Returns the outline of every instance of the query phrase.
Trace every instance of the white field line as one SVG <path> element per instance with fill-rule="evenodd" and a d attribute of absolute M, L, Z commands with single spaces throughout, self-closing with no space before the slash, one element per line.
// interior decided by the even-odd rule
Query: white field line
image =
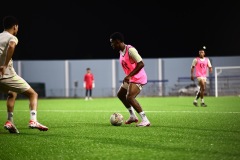
<path fill-rule="evenodd" d="M 129 112 L 127 111 L 118 111 L 114 110 L 110 111 L 109 109 L 109 111 L 101 110 L 38 110 L 38 112 L 60 112 L 69 113 L 73 112 L 84 113 L 107 113 L 111 112 L 109 113 L 116 112 Z M 240 114 L 240 112 L 219 112 L 203 111 L 145 111 L 143 112 L 150 113 L 207 113 L 224 114 Z M 15 110 L 15 112 L 29 112 L 29 110 Z M 0 112 L 6 112 L 6 110 L 0 110 Z"/>

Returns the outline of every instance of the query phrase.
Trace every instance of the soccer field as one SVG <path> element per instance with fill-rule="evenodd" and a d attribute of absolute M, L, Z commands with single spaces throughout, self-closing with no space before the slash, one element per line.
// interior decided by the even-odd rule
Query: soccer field
<path fill-rule="evenodd" d="M 0 129 L 0 159 L 3 160 L 61 160 L 106 160 L 111 159 L 134 160 L 174 160 L 172 159 L 183 160 L 193 159 L 200 160 L 236 160 L 240 159 L 240 97 L 205 97 L 205 101 L 208 107 L 196 107 L 192 104 L 194 97 L 140 97 L 136 99 L 141 103 L 146 114 L 151 122 L 151 127 L 136 127 L 135 124 L 116 126 L 112 126 L 109 121 L 111 113 L 120 112 L 126 120 L 130 115 L 118 99 L 114 98 L 96 98 L 91 101 L 86 101 L 82 98 L 70 99 L 39 99 L 38 106 L 38 118 L 39 122 L 49 127 L 48 131 L 44 132 L 34 129 L 28 129 L 28 123 L 30 116 L 27 100 L 17 100 L 15 106 L 14 121 L 20 133 L 18 134 L 11 134 L 3 128 L 7 116 L 6 109 L 6 101 L 0 100 L 0 121 L 2 125 Z"/>

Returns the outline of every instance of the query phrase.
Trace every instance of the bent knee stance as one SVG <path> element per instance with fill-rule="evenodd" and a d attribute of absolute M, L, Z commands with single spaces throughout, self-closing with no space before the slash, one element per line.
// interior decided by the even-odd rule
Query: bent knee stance
<path fill-rule="evenodd" d="M 35 98 L 38 98 L 38 93 L 36 92 L 34 92 L 33 95 Z"/>
<path fill-rule="evenodd" d="M 127 95 L 126 100 L 127 98 L 127 101 L 131 104 L 135 102 L 135 98 L 136 97 L 132 96 Z"/>
<path fill-rule="evenodd" d="M 16 98 L 17 97 L 17 93 L 13 92 L 8 92 L 8 97 L 11 98 Z"/>

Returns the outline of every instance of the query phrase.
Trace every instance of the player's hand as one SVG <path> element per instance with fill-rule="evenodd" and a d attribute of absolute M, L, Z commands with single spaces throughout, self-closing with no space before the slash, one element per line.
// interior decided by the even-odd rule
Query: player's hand
<path fill-rule="evenodd" d="M 194 76 L 191 76 L 191 80 L 194 81 Z"/>
<path fill-rule="evenodd" d="M 2 77 L 4 75 L 6 68 L 6 66 L 0 66 L 0 76 Z"/>
<path fill-rule="evenodd" d="M 211 74 L 213 72 L 211 67 L 210 69 L 209 67 L 209 73 Z"/>
<path fill-rule="evenodd" d="M 129 83 L 131 77 L 127 76 L 126 76 L 123 81 L 127 83 Z"/>

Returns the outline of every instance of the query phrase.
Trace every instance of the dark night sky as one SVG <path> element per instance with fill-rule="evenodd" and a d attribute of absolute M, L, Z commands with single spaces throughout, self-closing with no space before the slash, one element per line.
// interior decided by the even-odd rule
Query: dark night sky
<path fill-rule="evenodd" d="M 17 60 L 52 60 L 75 59 L 107 59 L 118 58 L 118 54 L 112 51 L 109 41 L 110 34 L 116 31 L 122 32 L 125 36 L 125 43 L 135 46 L 143 58 L 186 57 L 194 57 L 198 55 L 198 51 L 204 44 L 207 48 L 207 56 L 229 56 L 240 55 L 240 2 L 221 2 L 195 1 L 190 2 L 180 1 L 169 1 L 165 2 L 157 1 L 118 1 L 114 0 L 93 2 L 84 3 L 80 1 L 55 2 L 33 1 L 26 3 L 19 2 L 11 4 L 5 1 L 5 8 L 1 7 L 0 13 L 1 19 L 6 15 L 15 15 L 19 20 L 19 31 L 18 35 L 19 43 L 13 58 Z"/>

